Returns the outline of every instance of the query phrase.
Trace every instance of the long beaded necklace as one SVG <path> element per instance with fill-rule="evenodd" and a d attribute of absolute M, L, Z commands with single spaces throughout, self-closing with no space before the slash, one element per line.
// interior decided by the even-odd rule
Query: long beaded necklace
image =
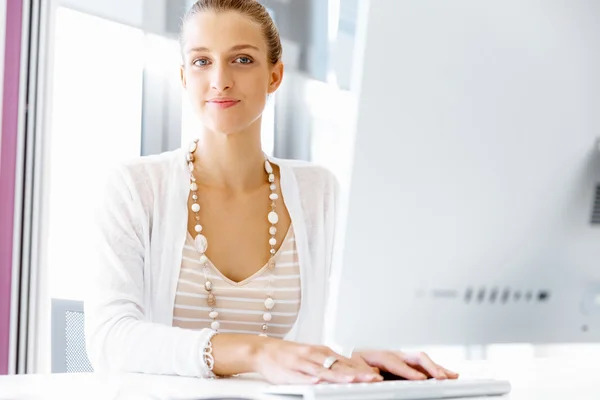
<path fill-rule="evenodd" d="M 194 229 L 197 234 L 194 239 L 194 246 L 200 255 L 199 260 L 203 268 L 205 280 L 204 288 L 207 293 L 207 304 L 210 309 L 209 316 L 212 320 L 211 324 L 211 328 L 217 332 L 220 328 L 220 323 L 217 319 L 220 313 L 216 310 L 217 300 L 213 290 L 213 284 L 210 278 L 208 265 L 209 261 L 205 253 L 208 247 L 208 239 L 202 234 L 203 228 L 200 222 L 199 212 L 202 209 L 198 203 L 198 185 L 195 177 L 193 173 L 194 169 L 194 154 L 197 148 L 199 139 L 195 139 L 190 145 L 187 155 L 188 167 L 190 178 L 190 189 L 192 200 L 191 210 L 195 215 L 195 225 Z M 276 212 L 276 201 L 279 197 L 276 191 L 275 177 L 272 166 L 265 155 L 265 160 L 264 167 L 267 174 L 271 192 L 269 198 L 271 206 L 271 210 L 268 214 L 267 218 L 271 225 L 269 229 L 270 238 L 269 241 L 270 251 L 268 265 L 268 270 L 272 273 L 268 281 L 267 292 L 266 298 L 264 304 L 265 311 L 262 315 L 262 333 L 258 336 L 267 336 L 268 324 L 272 318 L 271 310 L 273 309 L 276 303 L 273 297 L 272 284 L 273 274 L 273 270 L 275 266 L 275 259 L 277 240 L 275 236 L 277 232 L 277 225 L 279 218 Z"/>

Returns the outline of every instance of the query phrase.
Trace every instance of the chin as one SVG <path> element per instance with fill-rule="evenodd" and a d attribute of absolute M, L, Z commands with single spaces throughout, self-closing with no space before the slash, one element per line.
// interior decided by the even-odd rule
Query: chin
<path fill-rule="evenodd" d="M 244 129 L 244 124 L 233 124 L 230 122 L 226 122 L 222 123 L 212 123 L 205 125 L 209 130 L 216 133 L 224 135 L 232 135 L 238 133 Z"/>
<path fill-rule="evenodd" d="M 252 125 L 257 122 L 257 118 L 247 115 L 241 115 L 230 115 L 229 116 L 221 115 L 217 116 L 213 115 L 205 119 L 205 127 L 211 131 L 221 134 L 230 135 L 245 131 Z"/>

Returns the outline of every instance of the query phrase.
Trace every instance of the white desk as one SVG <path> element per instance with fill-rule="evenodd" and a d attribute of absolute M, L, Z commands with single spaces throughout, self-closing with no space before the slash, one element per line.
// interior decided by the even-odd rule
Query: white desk
<path fill-rule="evenodd" d="M 29 375 L 0 377 L 0 399 L 23 400 L 59 399 L 120 400 L 170 400 L 199 399 L 214 396 L 228 396 L 261 400 L 276 398 L 260 394 L 266 383 L 252 376 L 219 380 L 204 380 L 180 377 L 127 374 L 111 376 L 95 374 L 58 374 L 56 375 Z M 600 400 L 600 373 L 598 368 L 584 367 L 574 359 L 567 363 L 563 361 L 538 359 L 534 361 L 513 363 L 469 362 L 447 366 L 457 369 L 462 378 L 487 378 L 508 379 L 514 387 L 510 395 L 498 399 L 507 400 Z"/>

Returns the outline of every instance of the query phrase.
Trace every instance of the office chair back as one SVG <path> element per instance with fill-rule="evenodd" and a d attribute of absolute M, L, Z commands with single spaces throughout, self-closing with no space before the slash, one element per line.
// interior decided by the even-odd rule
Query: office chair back
<path fill-rule="evenodd" d="M 83 302 L 78 301 L 59 299 L 52 299 L 51 323 L 52 345 L 52 373 L 71 373 L 94 372 L 87 355 L 85 343 Z"/>

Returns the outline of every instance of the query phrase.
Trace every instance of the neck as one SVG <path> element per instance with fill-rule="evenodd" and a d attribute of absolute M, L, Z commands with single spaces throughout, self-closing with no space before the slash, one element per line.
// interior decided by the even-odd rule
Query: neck
<path fill-rule="evenodd" d="M 267 183 L 264 165 L 264 155 L 261 144 L 260 118 L 245 131 L 232 134 L 224 134 L 205 130 L 201 136 L 195 153 L 196 177 L 200 185 L 217 189 L 226 190 L 233 192 L 248 192 L 256 189 Z"/>

